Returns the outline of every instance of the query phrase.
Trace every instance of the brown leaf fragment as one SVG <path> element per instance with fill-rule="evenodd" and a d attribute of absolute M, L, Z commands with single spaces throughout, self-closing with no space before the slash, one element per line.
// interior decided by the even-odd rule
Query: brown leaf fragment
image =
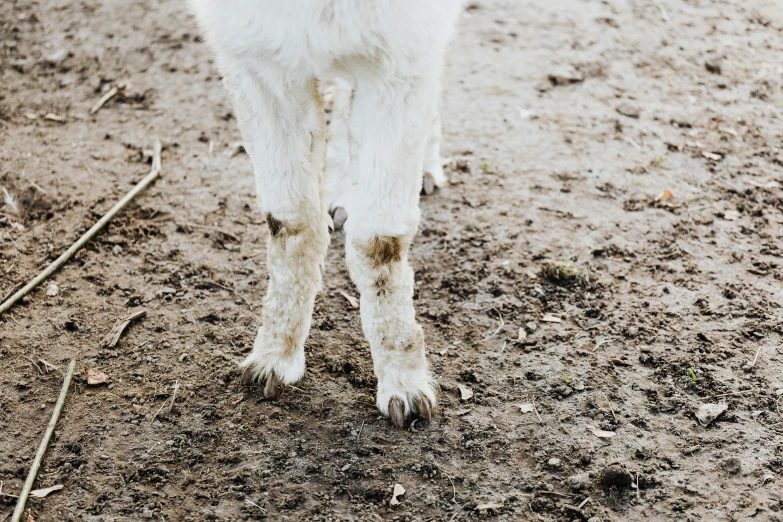
<path fill-rule="evenodd" d="M 146 315 L 146 309 L 141 309 L 118 321 L 117 322 L 109 333 L 102 342 L 102 348 L 112 348 L 116 346 L 125 330 L 133 321 Z"/>

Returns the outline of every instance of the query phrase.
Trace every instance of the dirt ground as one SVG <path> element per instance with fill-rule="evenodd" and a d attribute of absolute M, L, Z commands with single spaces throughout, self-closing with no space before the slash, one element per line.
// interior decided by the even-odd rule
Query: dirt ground
<path fill-rule="evenodd" d="M 238 150 L 239 132 L 207 49 L 177 0 L 6 0 L 0 3 L 0 183 L 20 207 L 0 206 L 0 295 L 7 295 L 53 260 L 150 170 L 144 151 L 159 137 L 163 144 L 163 176 L 53 277 L 58 294 L 43 285 L 0 319 L 0 522 L 10 515 L 51 413 L 69 358 L 76 358 L 79 370 L 35 487 L 63 484 L 63 490 L 28 501 L 32 520 L 39 521 L 435 520 L 783 520 L 783 381 L 781 247 L 783 227 L 783 12 L 774 0 L 553 0 L 481 0 L 470 5 L 448 60 L 443 99 L 444 143 L 452 185 L 422 200 L 423 221 L 411 255 L 417 278 L 416 305 L 429 343 L 429 359 L 442 387 L 437 415 L 429 426 L 398 432 L 376 412 L 370 349 L 361 334 L 359 315 L 341 294 L 357 295 L 345 268 L 342 232 L 333 233 L 323 292 L 317 299 L 304 379 L 274 402 L 240 386 L 237 364 L 252 346 L 265 287 L 264 245 L 268 231 L 256 206 L 250 160 Z M 148 314 L 130 326 L 114 349 L 100 344 L 117 320 L 143 307 Z M 703 404 L 725 404 L 726 410 L 706 427 L 693 414 Z M 107 373 L 108 384 L 87 386 L 83 367 Z M 89 108 L 114 85 L 121 91 L 92 116 Z M 394 483 L 406 489 L 397 507 L 389 506 Z M 460 385 L 474 394 L 463 401 Z"/>

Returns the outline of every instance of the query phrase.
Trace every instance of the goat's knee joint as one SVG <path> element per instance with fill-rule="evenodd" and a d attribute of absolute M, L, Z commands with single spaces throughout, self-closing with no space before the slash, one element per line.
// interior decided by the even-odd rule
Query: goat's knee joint
<path fill-rule="evenodd" d="M 364 254 L 371 260 L 374 269 L 382 266 L 401 261 L 403 252 L 403 242 L 401 237 L 397 236 L 374 236 L 363 248 Z"/>
<path fill-rule="evenodd" d="M 266 220 L 270 233 L 273 238 L 281 237 L 285 235 L 292 236 L 297 234 L 301 231 L 301 227 L 295 226 L 290 223 L 281 221 L 274 217 L 271 213 L 266 213 Z"/>

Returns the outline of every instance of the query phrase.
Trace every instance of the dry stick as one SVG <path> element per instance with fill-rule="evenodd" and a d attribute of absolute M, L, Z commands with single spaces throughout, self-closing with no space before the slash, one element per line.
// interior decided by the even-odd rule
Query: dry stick
<path fill-rule="evenodd" d="M 499 325 L 497 329 L 490 335 L 490 338 L 492 338 L 500 332 L 503 328 L 505 324 L 501 313 L 493 308 L 498 314 L 499 318 Z"/>
<path fill-rule="evenodd" d="M 40 445 L 21 492 L 10 522 L 19 522 L 23 513 L 27 499 L 30 493 L 38 471 L 59 417 L 69 389 L 75 367 L 76 360 L 72 359 L 70 363 L 62 386 L 61 391 L 50 420 Z"/>
<path fill-rule="evenodd" d="M 116 95 L 117 95 L 119 91 L 117 87 L 112 87 L 104 96 L 100 98 L 98 102 L 90 109 L 89 113 L 94 114 L 101 109 L 103 105 Z"/>
<path fill-rule="evenodd" d="M 753 367 L 754 367 L 756 363 L 763 345 L 761 346 L 759 346 L 759 347 L 752 362 L 750 366 Z"/>
<path fill-rule="evenodd" d="M 174 406 L 177 392 L 180 387 L 180 386 L 177 380 L 174 385 L 172 394 L 171 398 L 171 402 L 168 411 L 171 412 Z"/>
<path fill-rule="evenodd" d="M 603 392 L 601 390 L 601 393 L 605 398 L 609 407 L 609 408 L 614 420 L 617 421 L 617 418 L 614 411 L 610 400 L 607 395 Z"/>
<path fill-rule="evenodd" d="M 19 300 L 42 282 L 68 260 L 88 241 L 99 231 L 140 192 L 146 188 L 159 174 L 161 169 L 161 162 L 160 158 L 161 144 L 157 139 L 155 143 L 151 172 L 143 179 L 124 197 L 118 202 L 94 225 L 57 259 L 53 262 L 42 272 L 21 289 L 0 305 L 0 315 L 7 311 Z"/>

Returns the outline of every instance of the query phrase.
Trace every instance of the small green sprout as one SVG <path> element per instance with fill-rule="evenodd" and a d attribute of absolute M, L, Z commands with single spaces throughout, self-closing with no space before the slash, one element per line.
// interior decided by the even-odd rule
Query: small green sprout
<path fill-rule="evenodd" d="M 697 382 L 697 376 L 694 368 L 692 366 L 691 369 L 690 367 L 686 373 L 686 374 L 694 383 Z"/>
<path fill-rule="evenodd" d="M 655 162 L 659 164 L 661 163 L 666 159 L 662 156 L 660 156 L 655 158 Z"/>
<path fill-rule="evenodd" d="M 563 380 L 566 384 L 570 383 L 571 378 L 567 372 L 566 371 L 563 375 Z"/>

